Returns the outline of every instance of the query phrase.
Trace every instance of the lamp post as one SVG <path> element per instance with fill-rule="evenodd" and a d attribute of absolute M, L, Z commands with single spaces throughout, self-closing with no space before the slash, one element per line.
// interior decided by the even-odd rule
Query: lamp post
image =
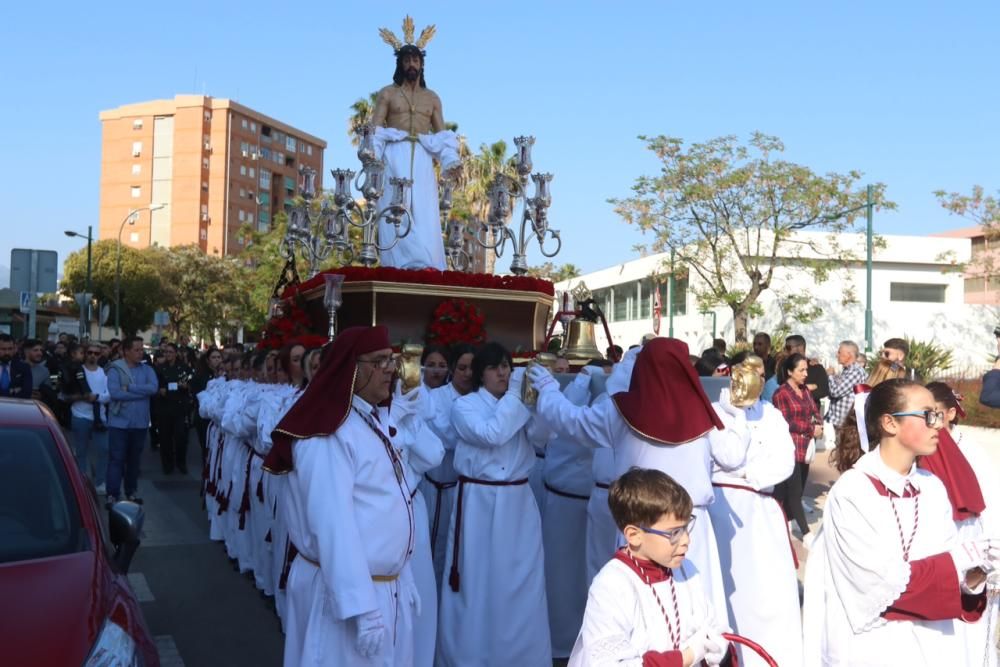
<path fill-rule="evenodd" d="M 138 213 L 145 210 L 151 211 L 150 212 L 164 208 L 168 204 L 162 203 L 130 210 L 120 224 L 119 232 L 117 237 L 116 256 L 115 302 L 115 335 L 117 338 L 120 334 L 120 289 L 121 267 L 121 235 L 126 223 L 134 224 Z"/>
<path fill-rule="evenodd" d="M 87 263 L 86 278 L 85 293 L 92 294 L 91 286 L 92 276 L 92 244 L 93 240 L 92 233 L 92 226 L 88 225 L 88 231 L 86 236 L 77 232 L 70 230 L 63 231 L 67 237 L 87 238 Z M 87 333 L 89 338 L 90 314 L 91 316 L 89 299 L 86 308 L 86 319 Z M 81 336 L 85 333 L 81 330 Z"/>
<path fill-rule="evenodd" d="M 869 184 L 866 188 L 866 203 L 862 205 L 827 216 L 830 221 L 862 210 L 866 210 L 866 293 L 865 330 L 866 352 L 872 352 L 874 348 L 873 343 L 873 313 L 872 309 L 873 257 L 873 223 L 874 193 L 873 186 Z"/>

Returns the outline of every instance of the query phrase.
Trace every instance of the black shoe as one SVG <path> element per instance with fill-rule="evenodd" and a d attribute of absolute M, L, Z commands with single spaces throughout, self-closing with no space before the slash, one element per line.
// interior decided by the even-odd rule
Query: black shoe
<path fill-rule="evenodd" d="M 141 505 L 143 504 L 143 500 L 139 497 L 134 495 L 130 495 L 126 497 L 128 501 Z"/>

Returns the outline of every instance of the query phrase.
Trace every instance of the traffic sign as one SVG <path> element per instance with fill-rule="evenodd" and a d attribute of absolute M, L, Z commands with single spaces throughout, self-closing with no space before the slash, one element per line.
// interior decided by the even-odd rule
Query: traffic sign
<path fill-rule="evenodd" d="M 25 314 L 30 313 L 32 300 L 33 295 L 27 291 L 20 291 L 20 304 L 19 306 L 20 312 Z"/>

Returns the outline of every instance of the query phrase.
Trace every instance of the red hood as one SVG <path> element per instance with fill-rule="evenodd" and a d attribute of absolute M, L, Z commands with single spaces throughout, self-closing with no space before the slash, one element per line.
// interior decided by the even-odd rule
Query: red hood
<path fill-rule="evenodd" d="M 0 607 L 0 644 L 3 648 L 3 663 L 13 665 L 81 665 L 87 658 L 105 619 L 107 583 L 97 567 L 95 552 L 89 550 L 63 556 L 0 565 L 0 586 L 4 602 Z"/>

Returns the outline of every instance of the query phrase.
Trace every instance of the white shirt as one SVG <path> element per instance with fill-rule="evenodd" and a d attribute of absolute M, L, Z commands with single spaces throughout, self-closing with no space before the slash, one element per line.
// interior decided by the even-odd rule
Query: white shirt
<path fill-rule="evenodd" d="M 107 424 L 107 405 L 110 400 L 107 377 L 105 372 L 100 366 L 92 371 L 83 366 L 83 368 L 90 391 L 98 396 L 98 401 L 101 405 L 101 414 L 103 421 Z M 71 413 L 73 417 L 92 421 L 94 417 L 93 404 L 85 401 L 76 401 L 72 404 Z"/>

